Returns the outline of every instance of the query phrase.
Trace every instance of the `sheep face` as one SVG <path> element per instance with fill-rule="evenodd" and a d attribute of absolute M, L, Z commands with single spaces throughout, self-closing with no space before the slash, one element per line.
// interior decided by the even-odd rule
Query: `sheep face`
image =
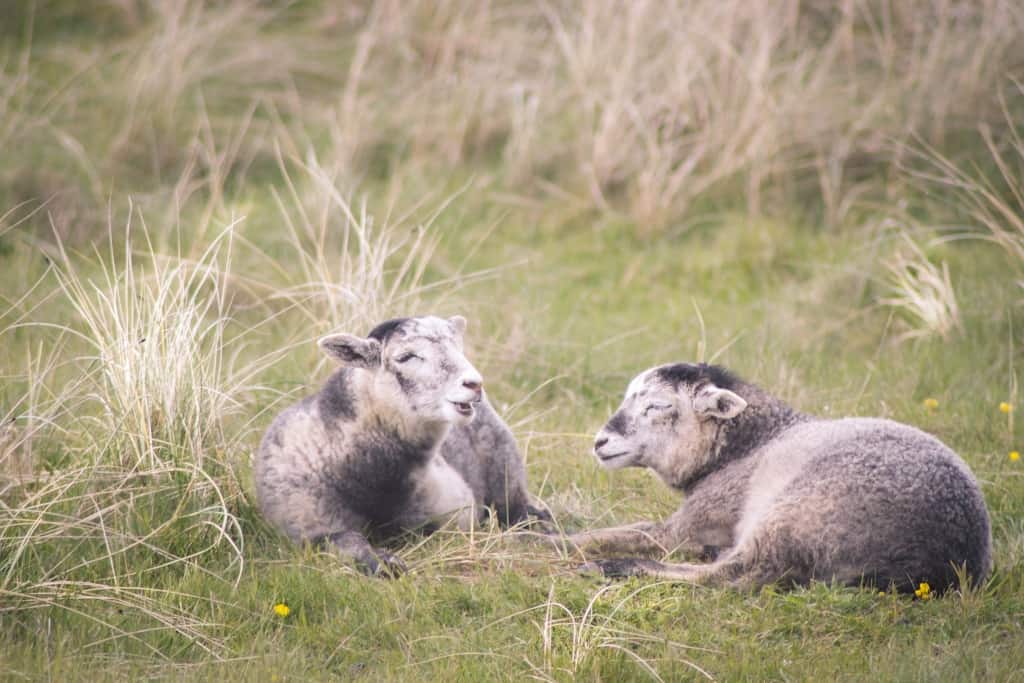
<path fill-rule="evenodd" d="M 447 320 L 435 317 L 406 318 L 388 321 L 379 325 L 365 338 L 347 334 L 331 335 L 320 340 L 320 345 L 328 355 L 344 364 L 368 371 L 372 399 L 379 409 L 387 410 L 403 421 L 442 424 L 468 424 L 475 416 L 475 406 L 482 398 L 482 377 L 465 356 L 463 350 L 463 334 L 466 327 L 466 318 L 456 316 Z"/>
<path fill-rule="evenodd" d="M 677 365 L 652 368 L 637 376 L 628 387 L 622 404 L 605 426 L 596 435 L 594 454 L 604 468 L 611 469 L 630 467 L 649 467 L 670 485 L 675 485 L 689 474 L 702 468 L 712 456 L 717 421 L 732 419 L 746 408 L 746 401 L 735 393 L 699 376 L 700 366 Z M 693 381 L 681 381 L 673 370 L 681 367 L 692 367 L 697 378 Z"/>

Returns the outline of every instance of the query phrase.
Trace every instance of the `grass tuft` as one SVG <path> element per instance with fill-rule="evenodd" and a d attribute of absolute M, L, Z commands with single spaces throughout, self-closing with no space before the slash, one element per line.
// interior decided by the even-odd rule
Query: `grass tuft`
<path fill-rule="evenodd" d="M 935 334 L 945 339 L 956 330 L 962 328 L 956 296 L 950 278 L 948 264 L 943 262 L 941 268 L 932 263 L 918 244 L 905 232 L 900 234 L 902 246 L 885 264 L 888 274 L 889 296 L 880 299 L 881 303 L 905 314 L 910 329 L 897 336 L 897 341 Z"/>

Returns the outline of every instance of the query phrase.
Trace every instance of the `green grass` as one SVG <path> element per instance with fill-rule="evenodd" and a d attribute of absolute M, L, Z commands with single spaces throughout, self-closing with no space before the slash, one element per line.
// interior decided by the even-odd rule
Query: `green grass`
<path fill-rule="evenodd" d="M 545 9 L 419 0 L 400 10 L 369 2 L 346 14 L 309 1 L 280 5 L 102 2 L 93 10 L 57 0 L 38 0 L 0 31 L 0 462 L 0 658 L 4 680 L 208 680 L 738 680 L 1010 680 L 1020 677 L 1024 610 L 1024 463 L 1007 457 L 1021 449 L 1024 206 L 1014 188 L 1024 156 L 1013 112 L 1024 110 L 1019 85 L 1019 12 L 986 1 L 959 26 L 953 0 L 929 5 L 967 37 L 919 44 L 871 34 L 879 7 L 863 1 L 851 18 L 806 9 L 773 40 L 753 30 L 759 9 L 721 28 L 745 74 L 777 108 L 760 118 L 738 110 L 734 65 L 703 42 L 670 50 L 655 18 L 598 2 L 590 15 L 563 4 Z M 816 415 L 884 415 L 933 432 L 962 454 L 979 478 L 992 516 L 996 571 L 986 587 L 927 601 L 834 586 L 743 593 L 637 580 L 613 583 L 577 575 L 578 558 L 487 530 L 406 537 L 396 548 L 412 571 L 394 581 L 368 579 L 327 553 L 291 545 L 262 521 L 253 499 L 251 456 L 274 413 L 315 388 L 331 369 L 312 342 L 328 330 L 362 332 L 389 314 L 466 314 L 468 351 L 526 456 L 532 489 L 567 531 L 668 515 L 680 499 L 644 471 L 602 471 L 589 453 L 592 436 L 614 410 L 630 377 L 657 362 L 714 359 Z M 908 302 L 935 303 L 920 277 L 946 265 L 958 309 L 948 331 L 921 322 Z M 672 58 L 702 65 L 700 89 L 665 80 L 665 102 L 639 94 Z M 587 26 L 620 55 L 635 41 L 634 62 L 588 51 Z M 688 172 L 684 189 L 661 184 L 697 148 L 709 150 Z M 666 24 L 715 18 L 715 2 L 665 16 Z M 967 80 L 988 96 L 948 98 L 941 85 Z M 902 14 L 890 13 L 888 31 L 923 40 Z M 946 116 L 928 119 L 916 103 L 930 102 Z M 631 16 L 637 35 L 611 31 Z M 602 125 L 636 126 L 618 138 Z M 943 63 L 963 68 L 938 80 Z"/>

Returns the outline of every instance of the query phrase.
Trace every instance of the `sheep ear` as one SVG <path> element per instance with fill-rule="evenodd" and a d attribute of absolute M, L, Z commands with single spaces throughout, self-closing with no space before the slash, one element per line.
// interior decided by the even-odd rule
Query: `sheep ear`
<path fill-rule="evenodd" d="M 713 417 L 721 419 L 732 419 L 741 413 L 748 405 L 746 401 L 734 392 L 712 385 L 708 385 L 699 389 L 694 400 L 694 407 L 697 414 L 703 417 Z"/>
<path fill-rule="evenodd" d="M 354 335 L 341 333 L 325 336 L 317 342 L 328 356 L 343 364 L 366 368 L 374 368 L 379 366 L 381 361 L 381 346 L 378 340 L 371 338 L 362 338 Z"/>
<path fill-rule="evenodd" d="M 467 328 L 467 319 L 460 315 L 456 315 L 448 319 L 449 323 L 458 335 L 463 335 Z"/>

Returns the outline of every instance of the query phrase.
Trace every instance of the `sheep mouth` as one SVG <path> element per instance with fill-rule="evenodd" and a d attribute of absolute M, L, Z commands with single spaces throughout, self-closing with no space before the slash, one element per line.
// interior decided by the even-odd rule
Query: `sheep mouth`
<path fill-rule="evenodd" d="M 473 402 L 464 402 L 450 401 L 459 415 L 466 417 L 473 416 L 474 408 Z"/>
<path fill-rule="evenodd" d="M 609 454 L 595 453 L 599 460 L 603 462 L 607 462 L 630 454 L 630 451 L 623 451 L 615 453 Z"/>

